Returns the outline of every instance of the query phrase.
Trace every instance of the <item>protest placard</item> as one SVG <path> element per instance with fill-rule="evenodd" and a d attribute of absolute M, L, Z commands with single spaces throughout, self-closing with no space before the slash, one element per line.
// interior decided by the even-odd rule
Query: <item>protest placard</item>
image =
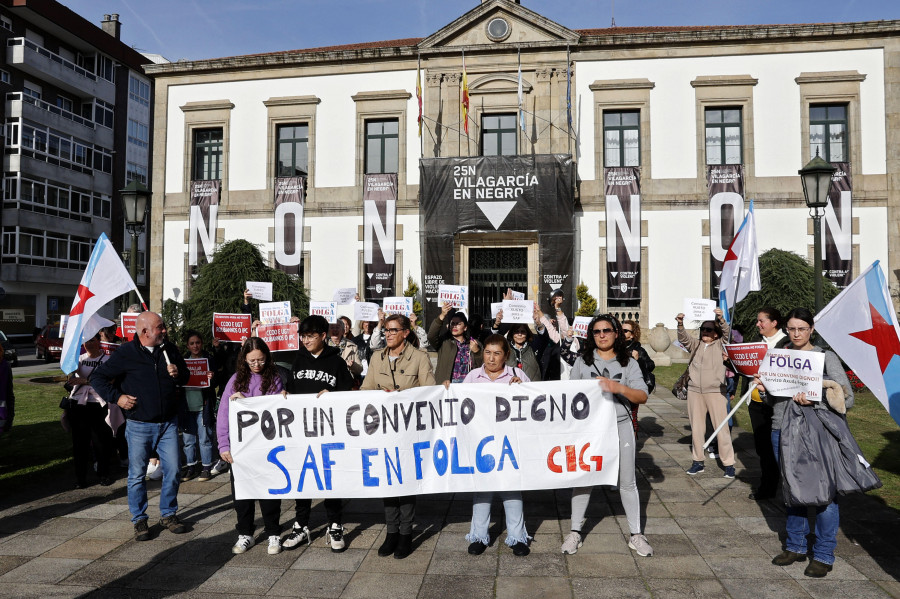
<path fill-rule="evenodd" d="M 272 282 L 254 282 L 248 281 L 246 283 L 246 287 L 251 293 L 253 298 L 262 301 L 272 301 Z"/>
<path fill-rule="evenodd" d="M 126 312 L 120 314 L 120 328 L 123 339 L 130 341 L 136 336 L 136 321 L 139 314 L 137 313 L 130 313 Z"/>
<path fill-rule="evenodd" d="M 259 320 L 265 324 L 271 324 L 286 323 L 290 321 L 291 315 L 290 301 L 279 301 L 281 302 L 259 303 Z"/>
<path fill-rule="evenodd" d="M 498 314 L 502 308 L 502 301 L 500 302 L 492 302 L 490 306 L 491 306 L 491 318 L 495 320 Z"/>
<path fill-rule="evenodd" d="M 213 337 L 221 341 L 242 343 L 246 339 L 251 336 L 251 314 L 244 314 L 213 313 Z"/>
<path fill-rule="evenodd" d="M 534 322 L 534 304 L 533 300 L 502 300 L 502 306 L 503 314 L 502 323 L 524 323 L 528 324 Z"/>
<path fill-rule="evenodd" d="M 346 287 L 344 288 L 336 288 L 334 291 L 332 300 L 339 305 L 347 305 L 354 302 L 357 291 L 355 287 Z"/>
<path fill-rule="evenodd" d="M 456 285 L 439 285 L 438 289 L 437 304 L 442 307 L 444 303 L 448 303 L 454 308 L 468 310 L 468 287 Z"/>
<path fill-rule="evenodd" d="M 526 299 L 525 297 L 525 293 L 509 289 L 510 299 L 515 300 L 522 300 Z"/>
<path fill-rule="evenodd" d="M 767 351 L 758 370 L 758 375 L 768 394 L 784 397 L 793 397 L 796 393 L 804 392 L 808 401 L 822 401 L 822 376 L 824 368 L 824 353 L 811 351 L 780 349 L 772 349 Z"/>
<path fill-rule="evenodd" d="M 100 347 L 101 351 L 103 351 L 105 355 L 110 355 L 119 348 L 120 344 L 105 342 L 100 341 Z"/>
<path fill-rule="evenodd" d="M 185 358 L 185 363 L 189 371 L 190 375 L 185 387 L 194 388 L 207 388 L 211 385 L 208 377 L 209 367 L 207 358 Z"/>
<path fill-rule="evenodd" d="M 747 376 L 752 377 L 756 375 L 759 369 L 761 363 L 768 350 L 768 345 L 763 342 L 756 342 L 754 343 L 725 344 L 725 349 L 728 356 L 737 373 Z"/>
<path fill-rule="evenodd" d="M 310 306 L 309 315 L 319 315 L 325 317 L 329 323 L 337 323 L 337 302 L 331 301 L 332 302 L 324 301 L 311 301 Z"/>
<path fill-rule="evenodd" d="M 258 326 L 257 335 L 264 340 L 272 352 L 299 350 L 299 323 L 262 324 Z"/>
<path fill-rule="evenodd" d="M 413 311 L 413 298 L 409 297 L 387 297 L 383 299 L 383 311 L 386 315 L 395 314 L 401 314 L 408 317 Z"/>
<path fill-rule="evenodd" d="M 357 302 L 353 304 L 354 306 L 354 320 L 363 321 L 376 322 L 379 320 L 378 311 L 380 307 L 377 303 L 369 302 Z"/>
<path fill-rule="evenodd" d="M 239 499 L 268 498 L 376 498 L 424 494 L 546 489 L 616 484 L 618 476 L 618 442 L 614 399 L 591 380 L 518 384 L 479 384 L 423 387 L 387 394 L 381 391 L 333 392 L 317 399 L 316 395 L 255 397 L 229 402 L 229 433 L 234 472 L 235 496 Z"/>
<path fill-rule="evenodd" d="M 696 298 L 685 298 L 683 312 L 687 320 L 699 321 L 714 320 L 715 314 L 716 302 L 710 299 Z"/>
<path fill-rule="evenodd" d="M 573 332 L 574 336 L 581 338 L 587 338 L 588 332 L 588 327 L 593 317 L 585 316 L 576 316 L 572 323 Z"/>
<path fill-rule="evenodd" d="M 65 336 L 69 318 L 68 315 L 60 315 L 59 328 L 58 338 L 64 338 Z"/>

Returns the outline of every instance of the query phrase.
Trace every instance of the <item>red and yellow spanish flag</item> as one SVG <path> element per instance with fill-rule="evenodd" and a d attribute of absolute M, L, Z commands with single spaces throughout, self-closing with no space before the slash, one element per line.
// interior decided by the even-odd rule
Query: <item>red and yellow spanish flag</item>
<path fill-rule="evenodd" d="M 470 103 L 466 69 L 465 66 L 465 59 L 463 54 L 463 65 L 462 88 L 461 106 L 462 112 L 462 117 L 464 125 L 464 131 L 468 137 L 468 115 Z"/>

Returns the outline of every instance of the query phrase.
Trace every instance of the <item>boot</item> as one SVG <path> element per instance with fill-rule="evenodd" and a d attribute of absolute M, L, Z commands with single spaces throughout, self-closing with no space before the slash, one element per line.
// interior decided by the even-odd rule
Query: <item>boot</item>
<path fill-rule="evenodd" d="M 394 555 L 394 559 L 403 559 L 409 556 L 412 551 L 412 534 L 400 534 Z"/>
<path fill-rule="evenodd" d="M 387 533 L 385 540 L 378 551 L 378 554 L 381 558 L 387 556 L 393 553 L 397 547 L 399 539 L 399 533 L 395 532 L 393 533 Z"/>

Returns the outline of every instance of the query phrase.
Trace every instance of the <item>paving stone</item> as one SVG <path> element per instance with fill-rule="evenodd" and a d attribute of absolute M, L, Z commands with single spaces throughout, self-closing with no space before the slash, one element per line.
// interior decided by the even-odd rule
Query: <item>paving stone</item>
<path fill-rule="evenodd" d="M 197 587 L 198 592 L 219 593 L 225 593 L 229 595 L 258 595 L 267 593 L 285 572 L 281 569 L 273 569 L 236 566 L 229 564 L 216 571 Z"/>
<path fill-rule="evenodd" d="M 345 587 L 352 577 L 352 573 L 339 571 L 291 570 L 286 572 L 268 592 L 267 596 L 282 596 L 295 597 L 299 596 L 313 598 L 335 598 L 340 597 Z"/>
<path fill-rule="evenodd" d="M 686 533 L 688 537 L 702 555 L 735 556 L 759 556 L 767 554 L 750 535 L 736 532 L 732 529 L 710 533 Z"/>
<path fill-rule="evenodd" d="M 831 572 L 825 579 L 817 579 L 805 578 L 805 580 L 798 580 L 798 584 L 804 588 L 810 596 L 816 599 L 833 599 L 851 597 L 855 599 L 885 599 L 891 596 L 886 591 L 874 582 L 866 581 L 841 581 L 831 580 Z"/>
<path fill-rule="evenodd" d="M 619 578 L 632 576 L 637 577 L 639 573 L 634 557 L 628 555 L 585 553 L 580 551 L 574 555 L 566 555 L 565 559 L 568 565 L 568 574 L 573 577 L 590 577 Z"/>
<path fill-rule="evenodd" d="M 413 574 L 392 574 L 373 572 L 364 572 L 360 571 L 353 576 L 340 597 L 350 599 L 369 599 L 373 597 L 382 597 L 394 599 L 415 599 L 425 576 Z"/>
<path fill-rule="evenodd" d="M 895 580 L 893 581 L 880 581 L 879 584 L 882 588 L 886 592 L 892 597 L 896 598 L 900 598 L 900 581 Z"/>
<path fill-rule="evenodd" d="M 758 571 L 757 578 L 749 579 L 742 579 L 720 578 L 719 580 L 728 592 L 732 599 L 793 599 L 808 598 L 809 594 L 795 580 L 788 578 L 774 580 L 770 577 L 760 578 Z"/>
<path fill-rule="evenodd" d="M 571 597 L 572 593 L 570 584 L 567 578 L 557 577 L 542 577 L 538 578 L 519 576 L 501 576 L 496 579 L 496 599 L 561 599 Z"/>
<path fill-rule="evenodd" d="M 167 555 L 163 560 L 171 564 L 191 564 L 214 565 L 222 565 L 234 557 L 231 551 L 231 544 L 226 542 L 200 541 L 195 540 L 176 546 L 174 551 Z M 262 548 L 264 554 L 267 548 L 267 543 L 263 542 Z M 250 551 L 257 549 L 259 544 Z"/>
<path fill-rule="evenodd" d="M 93 526 L 86 530 L 76 537 L 80 539 L 93 538 L 128 540 L 133 538 L 134 534 L 134 528 L 132 522 L 125 522 L 118 520 L 110 520 L 98 523 L 96 520 L 89 520 Z M 77 522 L 77 520 L 72 521 Z"/>
<path fill-rule="evenodd" d="M 8 583 L 4 583 L 0 591 L 0 596 L 18 599 L 43 599 L 47 598 L 58 599 L 78 598 L 86 596 L 95 589 L 91 586 L 74 586 L 51 584 L 31 584 L 25 583 L 12 582 Z M 122 598 L 121 591 L 118 591 L 118 597 Z"/>
<path fill-rule="evenodd" d="M 666 579 L 654 578 L 647 578 L 646 583 L 655 597 L 663 597 L 670 599 L 690 598 L 719 599 L 724 595 L 724 589 L 721 583 L 714 579 L 692 580 L 670 578 Z"/>
<path fill-rule="evenodd" d="M 353 572 L 357 570 L 368 553 L 367 549 L 349 548 L 340 553 L 335 553 L 328 549 L 310 547 L 301 552 L 296 551 L 288 552 L 282 552 L 297 557 L 290 569 L 333 571 L 346 571 Z"/>
<path fill-rule="evenodd" d="M 172 591 L 186 591 L 193 590 L 206 581 L 218 570 L 219 566 L 198 565 L 194 564 L 187 566 L 161 562 L 154 565 L 129 582 L 127 586 L 132 589 L 146 589 Z"/>
<path fill-rule="evenodd" d="M 879 555 L 877 558 L 866 554 L 860 555 L 845 556 L 844 559 L 858 571 L 871 580 L 884 581 L 893 581 L 900 580 L 900 560 L 893 556 L 887 556 Z"/>
<path fill-rule="evenodd" d="M 0 544 L 0 555 L 36 556 L 40 555 L 61 544 L 68 540 L 66 537 L 60 537 L 44 535 L 23 534 L 19 534 Z"/>
<path fill-rule="evenodd" d="M 142 574 L 152 568 L 156 563 L 132 562 L 113 560 L 98 560 L 88 564 L 65 579 L 63 584 L 82 584 L 113 588 L 125 587 Z"/>
<path fill-rule="evenodd" d="M 722 556 L 705 556 L 706 562 L 718 578 L 737 579 L 756 579 L 760 578 L 771 579 L 787 579 L 792 578 L 780 567 L 774 566 L 768 556 L 760 557 L 743 557 L 739 559 Z"/>
<path fill-rule="evenodd" d="M 180 547 L 180 543 L 177 541 L 153 539 L 153 540 L 141 542 L 133 541 L 128 542 L 109 553 L 105 555 L 102 559 L 129 561 L 139 561 L 146 562 L 163 560 Z"/>
<path fill-rule="evenodd" d="M 633 578 L 617 578 L 613 579 L 595 578 L 571 578 L 571 587 L 575 599 L 651 599 L 651 593 L 645 586 L 642 580 Z"/>
<path fill-rule="evenodd" d="M 523 557 L 515 556 L 510 552 L 500 554 L 499 559 L 498 574 L 502 577 L 520 576 L 525 577 L 565 577 L 567 573 L 565 557 L 562 553 L 535 554 Z"/>
<path fill-rule="evenodd" d="M 45 534 L 53 536 L 70 537 L 75 537 L 98 525 L 97 519 L 85 519 L 65 517 L 59 517 L 43 523 L 35 528 L 29 531 L 33 534 Z"/>
<path fill-rule="evenodd" d="M 828 581 L 853 580 L 866 580 L 866 577 L 845 560 L 840 557 L 836 557 L 833 565 L 833 569 L 827 576 Z M 809 579 L 802 574 L 809 561 L 801 563 L 796 563 L 784 568 L 785 572 L 790 576 L 798 580 Z"/>
<path fill-rule="evenodd" d="M 370 550 L 358 568 L 359 572 L 414 574 L 423 575 L 427 570 L 431 560 L 432 552 L 427 550 L 414 550 L 411 555 L 401 560 L 394 559 L 393 556 L 388 556 L 382 557 L 378 555 L 376 550 Z"/>
<path fill-rule="evenodd" d="M 38 557 L 27 562 L 3 575 L 0 579 L 2 586 L 9 582 L 28 583 L 57 583 L 88 564 L 91 560 L 81 559 L 51 558 Z"/>
<path fill-rule="evenodd" d="M 105 503 L 97 505 L 93 505 L 81 508 L 66 514 L 62 517 L 70 518 L 106 520 L 128 511 L 127 505 L 119 505 Z"/>
<path fill-rule="evenodd" d="M 445 599 L 450 596 L 461 597 L 468 599 L 492 599 L 494 595 L 494 588 L 495 582 L 493 576 L 460 576 L 427 574 L 424 578 L 417 599 Z"/>
<path fill-rule="evenodd" d="M 485 553 L 479 556 L 470 555 L 465 550 L 461 551 L 435 551 L 426 572 L 430 575 L 487 576 L 496 576 L 498 564 L 498 558 L 496 553 Z"/>

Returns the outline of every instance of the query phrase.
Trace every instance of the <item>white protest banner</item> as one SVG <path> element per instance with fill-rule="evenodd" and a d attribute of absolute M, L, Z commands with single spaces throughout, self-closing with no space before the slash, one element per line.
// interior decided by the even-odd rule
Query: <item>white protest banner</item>
<path fill-rule="evenodd" d="M 268 498 L 376 498 L 423 494 L 548 489 L 615 484 L 618 478 L 618 442 L 614 397 L 603 393 L 594 380 L 518 384 L 478 384 L 424 387 L 387 394 L 382 391 L 332 392 L 318 399 L 312 394 L 245 398 L 229 402 L 229 430 L 236 498 L 241 499 Z"/>
<path fill-rule="evenodd" d="M 503 316 L 502 323 L 523 323 L 528 324 L 534 322 L 534 304 L 533 300 L 503 300 L 502 303 Z"/>
<path fill-rule="evenodd" d="M 510 299 L 515 300 L 522 300 L 526 299 L 525 297 L 525 293 L 509 289 L 510 297 Z"/>
<path fill-rule="evenodd" d="M 246 287 L 251 293 L 253 298 L 259 300 L 268 302 L 272 301 L 272 282 L 254 282 L 248 281 L 246 283 Z"/>
<path fill-rule="evenodd" d="M 752 343 L 725 344 L 724 347 L 735 369 L 739 374 L 751 377 L 755 376 L 759 369 L 761 363 L 768 350 L 768 345 L 764 342 L 756 342 Z"/>
<path fill-rule="evenodd" d="M 386 315 L 395 314 L 401 314 L 408 317 L 413 311 L 413 298 L 409 297 L 385 297 L 383 300 L 383 311 Z"/>
<path fill-rule="evenodd" d="M 468 307 L 468 287 L 456 285 L 439 285 L 438 290 L 437 302 L 440 307 L 445 303 L 449 303 L 454 308 L 466 310 Z"/>
<path fill-rule="evenodd" d="M 207 388 L 211 385 L 208 377 L 209 367 L 207 358 L 185 358 L 185 362 L 190 374 L 188 381 L 184 386 L 190 388 Z"/>
<path fill-rule="evenodd" d="M 265 324 L 276 324 L 289 322 L 291 317 L 291 309 L 289 301 L 259 303 L 259 320 Z"/>
<path fill-rule="evenodd" d="M 683 310 L 686 319 L 696 321 L 715 320 L 715 314 L 716 302 L 710 299 L 696 298 L 685 298 Z"/>
<path fill-rule="evenodd" d="M 498 314 L 502 308 L 502 302 L 492 302 L 490 306 L 491 306 L 491 318 L 495 320 Z"/>
<path fill-rule="evenodd" d="M 354 306 L 354 320 L 363 321 L 376 322 L 379 320 L 378 311 L 380 308 L 377 303 L 369 302 L 357 302 L 353 304 Z"/>
<path fill-rule="evenodd" d="M 336 288 L 334 291 L 332 300 L 339 305 L 347 305 L 352 303 L 357 295 L 357 291 L 355 287 L 347 287 L 343 288 Z"/>
<path fill-rule="evenodd" d="M 337 322 L 337 302 L 331 301 L 332 302 L 324 301 L 311 301 L 310 306 L 309 315 L 319 315 L 325 317 L 328 322 L 333 324 Z"/>
<path fill-rule="evenodd" d="M 299 323 L 295 323 L 262 324 L 258 326 L 257 335 L 264 340 L 272 352 L 299 350 Z"/>
<path fill-rule="evenodd" d="M 576 316 L 572 322 L 572 326 L 575 337 L 583 338 L 587 338 L 588 332 L 588 327 L 593 317 L 585 316 Z"/>
<path fill-rule="evenodd" d="M 758 374 L 768 394 L 784 397 L 793 397 L 796 393 L 806 392 L 806 399 L 810 401 L 822 401 L 822 376 L 824 368 L 824 353 L 802 350 L 772 349 L 767 351 L 759 367 Z"/>
<path fill-rule="evenodd" d="M 121 321 L 120 327 L 122 339 L 123 338 L 128 341 L 132 340 L 136 334 L 136 321 L 139 313 L 125 313 L 121 313 L 120 317 Z"/>
<path fill-rule="evenodd" d="M 251 314 L 242 314 L 214 313 L 213 318 L 213 337 L 221 341 L 242 343 L 246 339 L 251 336 Z"/>

